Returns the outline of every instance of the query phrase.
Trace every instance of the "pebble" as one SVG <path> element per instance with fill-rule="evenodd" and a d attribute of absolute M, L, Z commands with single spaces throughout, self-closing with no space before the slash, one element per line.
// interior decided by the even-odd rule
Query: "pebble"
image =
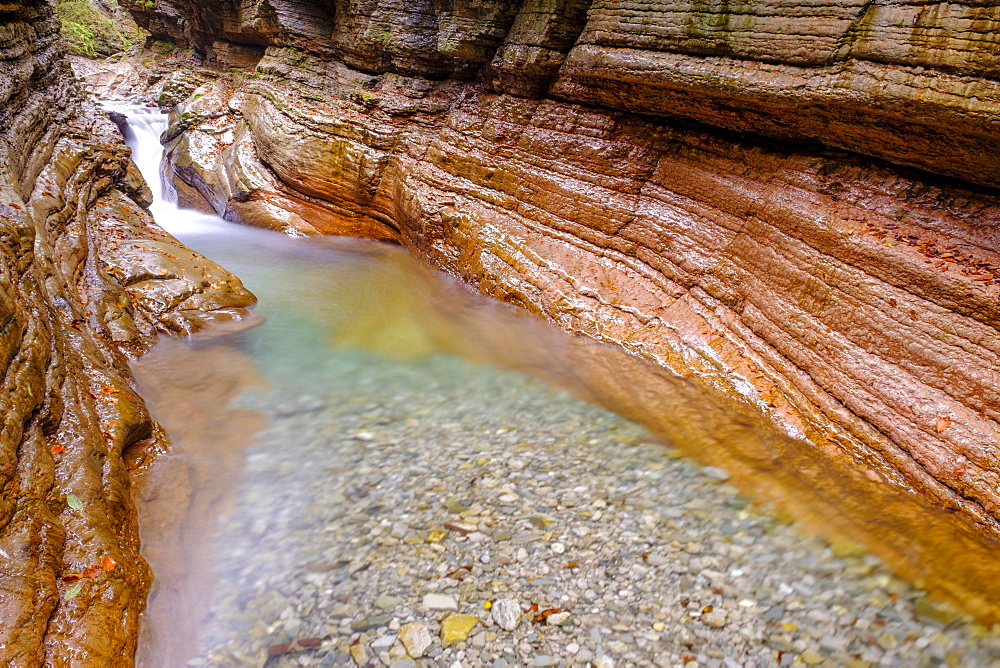
<path fill-rule="evenodd" d="M 727 622 L 727 612 L 720 610 L 712 610 L 712 611 L 705 613 L 701 616 L 701 620 L 704 624 L 713 628 L 723 628 Z"/>
<path fill-rule="evenodd" d="M 415 668 L 417 664 L 412 658 L 403 658 L 392 661 L 389 665 L 389 668 Z"/>
<path fill-rule="evenodd" d="M 423 657 L 427 650 L 434 642 L 432 637 L 426 626 L 419 622 L 412 622 L 401 626 L 398 632 L 398 636 L 404 647 L 408 655 L 413 658 L 419 658 Z"/>
<path fill-rule="evenodd" d="M 480 621 L 477 616 L 468 614 L 453 614 L 446 618 L 441 624 L 440 636 L 444 647 L 450 646 L 466 639 L 471 631 Z"/>
<path fill-rule="evenodd" d="M 351 629 L 355 631 L 365 631 L 370 629 L 374 629 L 387 624 L 390 621 L 391 617 L 387 615 L 377 615 L 373 616 L 366 616 L 360 617 L 352 621 L 350 625 Z"/>
<path fill-rule="evenodd" d="M 706 466 L 701 468 L 701 473 L 712 480 L 723 481 L 729 480 L 730 474 L 723 469 L 711 466 Z"/>
<path fill-rule="evenodd" d="M 454 597 L 447 595 L 432 593 L 427 593 L 422 600 L 422 606 L 430 610 L 449 611 L 458 611 L 458 604 Z"/>
<path fill-rule="evenodd" d="M 368 648 L 361 644 L 355 644 L 350 647 L 350 653 L 356 664 L 360 666 L 364 666 L 369 664 L 372 658 L 372 655 Z"/>
<path fill-rule="evenodd" d="M 546 624 L 554 626 L 561 626 L 568 622 L 571 616 L 571 612 L 562 612 L 554 613 L 546 617 Z"/>
<path fill-rule="evenodd" d="M 500 599 L 493 602 L 491 610 L 493 620 L 499 627 L 507 631 L 514 631 L 519 625 L 522 617 L 520 605 L 515 601 L 507 599 Z"/>
<path fill-rule="evenodd" d="M 384 610 L 394 610 L 401 602 L 400 598 L 384 595 L 379 597 L 375 602 L 375 606 Z"/>
<path fill-rule="evenodd" d="M 811 648 L 808 648 L 800 654 L 799 658 L 808 665 L 818 665 L 824 662 L 825 658 L 817 651 Z"/>

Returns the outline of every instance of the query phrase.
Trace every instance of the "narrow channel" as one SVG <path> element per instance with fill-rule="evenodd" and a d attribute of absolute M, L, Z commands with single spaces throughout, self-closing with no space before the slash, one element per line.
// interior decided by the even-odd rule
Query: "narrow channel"
<path fill-rule="evenodd" d="M 794 444 L 688 384 L 605 346 L 565 335 L 536 318 L 486 298 L 418 262 L 399 246 L 354 239 L 296 239 L 227 222 L 217 216 L 179 209 L 161 195 L 159 138 L 167 116 L 130 107 L 127 141 L 156 198 L 152 211 L 163 228 L 238 275 L 259 298 L 260 326 L 163 342 L 134 368 L 153 415 L 168 430 L 173 446 L 142 473 L 137 488 L 144 553 L 157 576 L 146 617 L 138 664 L 148 666 L 411 665 L 414 657 L 433 665 L 772 665 L 775 656 L 833 665 L 1000 665 L 998 631 L 966 623 L 890 572 L 927 571 L 921 583 L 930 586 L 938 570 L 924 548 L 902 549 L 915 522 L 928 529 L 944 561 L 953 561 L 955 549 L 975 563 L 955 588 L 995 572 L 997 561 L 967 536 L 902 492 L 879 491 L 883 511 L 909 503 L 898 527 L 883 519 L 901 513 L 853 510 L 872 502 L 858 491 L 867 484 L 796 454 Z M 847 538 L 825 541 L 766 511 L 772 504 L 739 492 L 812 489 L 797 517 L 833 527 L 867 521 L 884 531 L 889 564 Z M 516 628 L 505 629 L 494 610 L 519 610 Z M 701 451 L 704 468 L 680 454 Z M 638 420 L 664 440 L 601 405 Z"/>

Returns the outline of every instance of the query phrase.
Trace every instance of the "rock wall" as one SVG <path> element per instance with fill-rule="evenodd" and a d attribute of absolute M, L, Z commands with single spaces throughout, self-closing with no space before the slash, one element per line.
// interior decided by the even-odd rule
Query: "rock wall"
<path fill-rule="evenodd" d="M 106 115 L 82 100 L 64 58 L 52 2 L 17 1 L 0 4 L 0 385 L 0 656 L 11 666 L 128 665 L 151 576 L 140 554 L 134 506 L 130 494 L 130 471 L 140 468 L 145 456 L 169 444 L 133 388 L 127 360 L 147 347 L 155 331 L 188 332 L 211 321 L 238 318 L 254 300 L 235 277 L 184 247 L 156 227 L 145 209 L 151 198 L 117 130 Z"/>
<path fill-rule="evenodd" d="M 262 54 L 253 74 L 204 86 L 176 112 L 168 146 L 180 195 L 188 205 L 214 209 L 232 219 L 295 233 L 352 234 L 397 240 L 488 293 L 531 310 L 570 331 L 614 344 L 752 407 L 817 458 L 833 457 L 889 484 L 915 490 L 974 524 L 982 536 L 1000 539 L 1000 206 L 998 157 L 998 10 L 993 2 L 910 4 L 885 0 L 848 2 L 551 0 L 511 2 L 352 0 L 331 4 L 267 0 L 213 5 L 157 0 L 155 9 L 135 12 L 144 27 L 228 65 L 225 55 L 243 48 Z"/>

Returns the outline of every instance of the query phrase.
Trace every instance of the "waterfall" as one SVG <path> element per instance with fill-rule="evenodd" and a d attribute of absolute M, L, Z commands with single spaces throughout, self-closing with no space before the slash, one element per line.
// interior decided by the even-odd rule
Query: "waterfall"
<path fill-rule="evenodd" d="M 168 114 L 163 113 L 160 109 L 114 102 L 101 102 L 105 109 L 123 114 L 127 119 L 127 126 L 122 129 L 126 143 L 132 150 L 133 160 L 151 189 L 154 201 L 149 209 L 158 224 L 167 231 L 182 239 L 194 235 L 218 232 L 220 228 L 231 225 L 219 216 L 181 208 L 176 205 L 170 184 L 163 179 L 163 146 L 159 140 L 168 127 Z"/>

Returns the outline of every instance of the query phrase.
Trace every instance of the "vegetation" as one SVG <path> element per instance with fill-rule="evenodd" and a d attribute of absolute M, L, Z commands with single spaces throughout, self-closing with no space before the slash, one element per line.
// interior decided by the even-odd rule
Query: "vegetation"
<path fill-rule="evenodd" d="M 171 41 L 156 40 L 150 47 L 155 52 L 162 56 L 170 55 L 176 48 L 176 44 Z"/>
<path fill-rule="evenodd" d="M 370 32 L 368 36 L 371 40 L 384 47 L 388 46 L 393 37 L 391 31 L 385 29 L 381 29 Z"/>
<path fill-rule="evenodd" d="M 57 0 L 57 14 L 62 26 L 62 34 L 71 53 L 89 58 L 108 56 L 122 51 L 144 40 L 146 35 L 134 22 L 125 10 L 112 1 L 104 0 Z"/>

